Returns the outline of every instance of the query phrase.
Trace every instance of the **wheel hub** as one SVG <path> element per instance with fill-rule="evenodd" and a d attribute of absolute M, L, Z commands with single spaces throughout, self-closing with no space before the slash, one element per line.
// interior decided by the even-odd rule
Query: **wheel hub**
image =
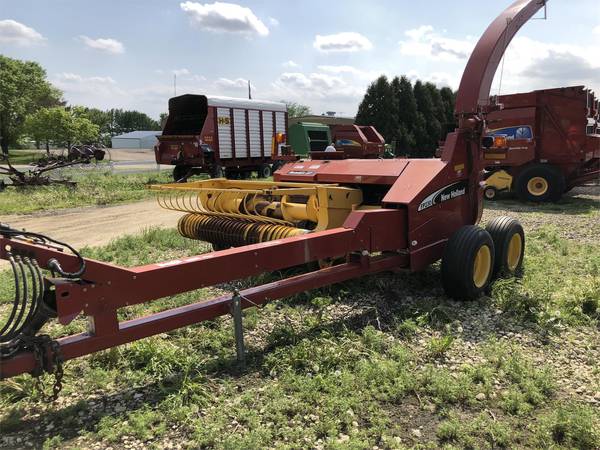
<path fill-rule="evenodd" d="M 516 269 L 519 263 L 521 257 L 522 249 L 522 245 L 523 245 L 521 236 L 519 233 L 515 233 L 510 240 L 508 247 L 507 262 L 508 269 L 512 272 Z"/>
<path fill-rule="evenodd" d="M 491 251 L 488 245 L 482 245 L 479 249 L 477 253 L 474 261 L 473 270 L 473 281 L 476 287 L 479 288 L 483 287 L 488 279 L 491 269 Z"/>
<path fill-rule="evenodd" d="M 541 177 L 533 177 L 528 181 L 527 186 L 529 193 L 535 196 L 540 196 L 545 194 L 548 190 L 548 184 L 547 180 Z"/>

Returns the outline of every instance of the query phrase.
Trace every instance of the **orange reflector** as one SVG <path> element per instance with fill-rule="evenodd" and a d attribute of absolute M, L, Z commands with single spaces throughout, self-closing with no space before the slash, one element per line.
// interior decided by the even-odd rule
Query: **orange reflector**
<path fill-rule="evenodd" d="M 286 137 L 284 133 L 277 133 L 276 138 L 276 142 L 279 144 L 284 143 Z"/>
<path fill-rule="evenodd" d="M 500 148 L 501 147 L 506 147 L 507 145 L 507 140 L 505 136 L 494 136 L 494 147 Z"/>

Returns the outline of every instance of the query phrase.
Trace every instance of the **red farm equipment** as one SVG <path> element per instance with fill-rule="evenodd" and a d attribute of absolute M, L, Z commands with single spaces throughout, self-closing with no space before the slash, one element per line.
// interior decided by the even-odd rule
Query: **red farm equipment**
<path fill-rule="evenodd" d="M 592 180 L 600 180 L 600 119 L 599 102 L 591 91 L 581 86 L 577 86 L 501 96 L 496 100 L 503 108 L 488 114 L 488 147 L 483 151 L 486 164 L 486 185 L 484 194 L 487 199 L 494 199 L 500 191 L 513 192 L 523 201 L 555 201 L 572 188 Z"/>
<path fill-rule="evenodd" d="M 357 158 L 366 159 L 383 157 L 385 149 L 385 140 L 377 130 L 372 126 L 348 125 L 337 125 L 332 127 L 332 134 L 336 149 L 344 152 L 346 158 Z"/>
<path fill-rule="evenodd" d="M 162 133 L 155 148 L 155 157 L 158 164 L 174 165 L 173 177 L 175 181 L 186 181 L 192 174 L 207 173 L 214 177 L 247 178 L 251 171 L 256 171 L 259 177 L 268 177 L 283 163 L 297 159 L 286 144 L 287 132 L 287 109 L 285 104 L 281 103 L 253 100 L 187 94 L 169 99 L 169 114 Z"/>
<path fill-rule="evenodd" d="M 181 234 L 213 243 L 217 251 L 143 266 L 127 268 L 83 258 L 70 247 L 41 235 L 4 226 L 0 228 L 0 257 L 11 262 L 17 283 L 13 312 L 0 332 L 1 379 L 24 373 L 53 372 L 60 377 L 60 362 L 231 313 L 234 319 L 239 355 L 243 355 L 241 310 L 308 290 L 379 272 L 400 270 L 419 271 L 441 258 L 441 281 L 449 297 L 467 300 L 479 296 L 496 276 L 516 274 L 521 267 L 525 243 L 522 226 L 506 216 L 491 221 L 484 230 L 476 225 L 481 217 L 484 159 L 481 143 L 486 129 L 485 115 L 496 106 L 490 103 L 489 91 L 496 68 L 513 36 L 546 2 L 538 0 L 517 0 L 494 20 L 478 42 L 466 66 L 457 96 L 456 109 L 459 127 L 446 138 L 441 159 L 358 159 L 310 161 L 287 164 L 275 173 L 273 182 L 217 179 L 155 187 L 163 206 L 187 212 L 178 223 Z M 304 266 L 306 272 L 209 300 L 205 300 L 120 323 L 117 310 L 172 295 L 296 266 Z M 38 335 L 43 325 L 54 316 L 65 326 L 81 313 L 90 318 L 90 331 L 54 340 Z"/>

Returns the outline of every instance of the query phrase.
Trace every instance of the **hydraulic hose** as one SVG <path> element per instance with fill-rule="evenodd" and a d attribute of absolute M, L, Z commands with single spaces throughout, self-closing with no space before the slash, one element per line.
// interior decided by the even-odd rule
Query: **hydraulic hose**
<path fill-rule="evenodd" d="M 39 233 L 22 230 L 17 230 L 4 223 L 0 223 L 0 235 L 7 237 L 13 237 L 20 236 L 32 238 L 38 240 L 41 244 L 49 242 L 67 248 L 78 258 L 79 264 L 79 269 L 74 272 L 68 272 L 64 270 L 58 260 L 54 258 L 49 259 L 47 263 L 49 269 L 55 271 L 63 277 L 71 279 L 78 278 L 85 272 L 86 266 L 85 260 L 78 251 L 68 244 L 59 241 Z"/>

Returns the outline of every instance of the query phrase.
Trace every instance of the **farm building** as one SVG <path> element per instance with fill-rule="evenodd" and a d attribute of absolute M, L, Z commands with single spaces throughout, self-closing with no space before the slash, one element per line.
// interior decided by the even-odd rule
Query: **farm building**
<path fill-rule="evenodd" d="M 111 138 L 112 144 L 112 148 L 137 149 L 152 149 L 157 142 L 156 136 L 163 134 L 160 130 L 142 130 L 138 131 L 134 131 L 120 135 Z"/>

